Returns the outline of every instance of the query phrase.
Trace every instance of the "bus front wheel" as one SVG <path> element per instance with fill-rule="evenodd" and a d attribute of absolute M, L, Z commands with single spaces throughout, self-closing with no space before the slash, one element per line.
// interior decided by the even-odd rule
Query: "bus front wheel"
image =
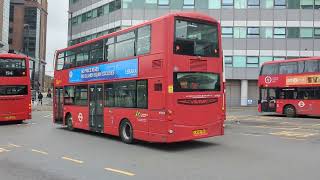
<path fill-rule="evenodd" d="M 72 116 L 70 115 L 69 114 L 66 118 L 67 126 L 68 130 L 72 130 L 70 131 L 74 130 L 72 122 Z"/>
<path fill-rule="evenodd" d="M 295 117 L 296 115 L 296 111 L 295 107 L 291 105 L 287 105 L 286 107 L 285 105 L 284 112 L 287 117 Z"/>
<path fill-rule="evenodd" d="M 119 132 L 121 139 L 124 143 L 128 144 L 132 144 L 134 141 L 133 132 L 133 128 L 131 122 L 127 120 L 123 120 L 120 125 Z"/>

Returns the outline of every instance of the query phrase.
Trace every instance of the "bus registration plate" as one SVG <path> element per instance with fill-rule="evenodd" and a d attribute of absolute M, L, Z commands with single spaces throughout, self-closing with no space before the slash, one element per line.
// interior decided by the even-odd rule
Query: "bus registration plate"
<path fill-rule="evenodd" d="M 15 120 L 16 118 L 16 116 L 5 116 L 5 119 L 8 120 Z"/>
<path fill-rule="evenodd" d="M 198 136 L 207 135 L 208 133 L 206 129 L 202 129 L 198 130 L 194 130 L 193 133 L 194 136 Z"/>

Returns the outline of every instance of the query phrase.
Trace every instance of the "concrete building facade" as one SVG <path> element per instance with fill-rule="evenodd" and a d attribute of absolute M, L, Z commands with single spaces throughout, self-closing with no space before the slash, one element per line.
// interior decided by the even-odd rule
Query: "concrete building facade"
<path fill-rule="evenodd" d="M 9 33 L 9 37 L 10 51 L 12 52 L 24 54 L 31 57 L 30 66 L 30 72 L 32 83 L 32 88 L 35 90 L 42 90 L 44 86 L 44 80 L 46 60 L 46 45 L 47 23 L 47 0 L 11 0 L 10 4 Z"/>
<path fill-rule="evenodd" d="M 3 53 L 8 52 L 9 48 L 8 39 L 9 41 L 9 16 L 10 4 L 10 0 L 1 0 L 0 3 L 0 53 Z"/>
<path fill-rule="evenodd" d="M 257 105 L 258 93 L 257 80 L 259 73 L 259 67 L 264 62 L 272 60 L 278 60 L 312 56 L 320 56 L 320 0 L 69 0 L 69 43 L 74 44 L 85 41 L 116 30 L 125 28 L 166 14 L 170 12 L 181 11 L 197 11 L 208 15 L 220 21 L 222 26 L 223 44 L 226 68 L 227 90 L 227 104 L 230 106 L 240 106 Z"/>

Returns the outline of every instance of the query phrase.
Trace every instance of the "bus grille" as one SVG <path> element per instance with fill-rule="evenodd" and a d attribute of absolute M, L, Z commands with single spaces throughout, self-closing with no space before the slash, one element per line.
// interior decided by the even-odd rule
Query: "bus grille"
<path fill-rule="evenodd" d="M 205 60 L 190 60 L 190 71 L 206 71 L 207 69 L 207 61 Z"/>

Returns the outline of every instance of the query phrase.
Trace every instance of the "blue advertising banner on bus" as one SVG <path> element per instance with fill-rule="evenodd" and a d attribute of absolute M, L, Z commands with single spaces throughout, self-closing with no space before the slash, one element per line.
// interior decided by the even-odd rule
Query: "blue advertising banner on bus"
<path fill-rule="evenodd" d="M 86 67 L 72 70 L 69 73 L 69 82 L 72 83 L 77 83 L 94 81 L 103 80 L 109 80 L 127 78 L 131 78 L 138 77 L 138 58 L 134 59 L 107 64 L 103 64 L 99 65 Z"/>

